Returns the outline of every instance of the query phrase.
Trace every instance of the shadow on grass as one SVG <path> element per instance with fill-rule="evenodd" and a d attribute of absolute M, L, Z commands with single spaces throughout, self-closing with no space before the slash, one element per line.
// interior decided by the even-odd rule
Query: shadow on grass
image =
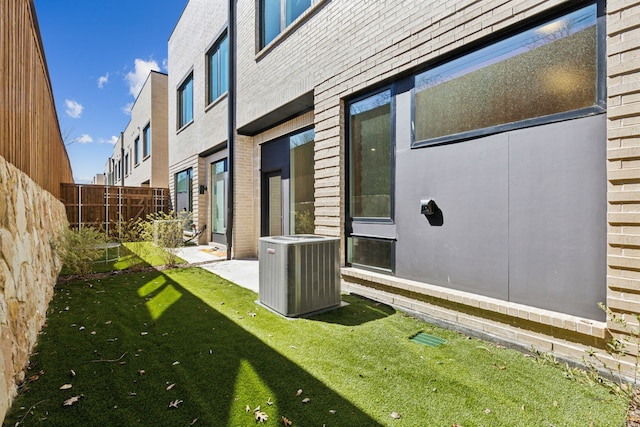
<path fill-rule="evenodd" d="M 205 277 L 212 289 L 230 285 L 213 275 L 188 277 L 154 272 L 71 284 L 59 289 L 51 305 L 48 326 L 41 338 L 28 375 L 41 371 L 38 379 L 24 387 L 4 425 L 31 425 L 40 424 L 73 426 L 132 425 L 184 425 L 231 426 L 256 425 L 253 409 L 259 406 L 270 417 L 265 425 L 282 425 L 281 417 L 286 416 L 294 425 L 376 426 L 380 424 L 318 379 L 183 287 L 175 278 L 187 280 Z M 340 316 L 352 317 L 350 312 L 320 315 L 323 321 L 338 321 Z M 63 407 L 63 402 L 70 397 L 83 395 L 77 403 Z M 59 386 L 72 383 L 72 389 L 61 391 Z M 379 312 L 371 305 L 370 313 L 387 313 L 384 308 Z M 303 394 L 297 396 L 297 389 L 303 389 Z M 308 403 L 301 402 L 306 397 L 312 400 Z"/>
<path fill-rule="evenodd" d="M 364 297 L 351 294 L 352 295 L 342 295 L 342 300 L 349 304 L 339 308 L 309 317 L 308 319 L 323 322 L 337 324 L 345 326 L 357 326 L 387 317 L 395 313 L 395 309 L 389 306 Z"/>

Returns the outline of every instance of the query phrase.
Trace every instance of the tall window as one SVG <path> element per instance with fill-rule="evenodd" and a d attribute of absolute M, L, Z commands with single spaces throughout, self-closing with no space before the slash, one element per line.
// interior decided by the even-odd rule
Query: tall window
<path fill-rule="evenodd" d="M 226 190 L 227 160 L 223 159 L 211 165 L 212 181 L 213 193 L 212 200 L 212 212 L 213 232 L 219 234 L 225 233 L 226 227 L 225 219 L 226 217 Z"/>
<path fill-rule="evenodd" d="M 208 80 L 208 103 L 213 102 L 228 90 L 228 60 L 229 56 L 228 39 L 226 32 L 211 49 L 207 54 Z"/>
<path fill-rule="evenodd" d="M 192 169 L 190 168 L 175 174 L 176 214 L 189 218 L 192 211 Z M 188 220 L 185 226 L 188 228 L 192 222 Z"/>
<path fill-rule="evenodd" d="M 589 110 L 597 111 L 603 100 L 599 99 L 598 82 L 598 41 L 596 20 L 597 8 L 595 4 L 580 9 L 472 52 L 415 76 L 415 141 L 420 145 L 483 135 L 526 126 L 533 120 L 565 119 L 569 114 L 580 115 Z"/>
<path fill-rule="evenodd" d="M 347 262 L 351 264 L 388 272 L 393 270 L 393 260 L 394 240 L 375 237 L 376 229 L 367 229 L 371 223 L 386 224 L 393 227 L 393 154 L 394 150 L 392 120 L 392 93 L 390 88 L 349 104 L 348 167 L 348 202 L 347 217 L 349 234 L 347 236 Z"/>
<path fill-rule="evenodd" d="M 140 160 L 140 141 L 139 137 L 137 137 L 134 142 L 134 164 L 137 166 L 139 164 Z"/>
<path fill-rule="evenodd" d="M 290 234 L 313 234 L 315 227 L 314 192 L 314 147 L 315 131 L 311 129 L 291 136 L 289 141 L 290 149 L 290 206 L 289 210 L 290 216 Z"/>
<path fill-rule="evenodd" d="M 143 153 L 142 158 L 144 159 L 148 157 L 151 153 L 151 131 L 150 124 L 147 124 L 143 130 Z"/>
<path fill-rule="evenodd" d="M 125 156 L 124 164 L 125 170 L 125 176 L 128 176 L 129 174 L 129 153 L 126 153 Z"/>
<path fill-rule="evenodd" d="M 311 6 L 313 0 L 260 0 L 261 37 L 260 44 L 262 48 L 269 43 L 288 26 L 294 21 L 306 10 Z"/>
<path fill-rule="evenodd" d="M 191 74 L 181 85 L 178 90 L 178 130 L 193 120 L 193 75 Z"/>
<path fill-rule="evenodd" d="M 390 219 L 392 215 L 392 152 L 393 146 L 391 138 L 391 90 L 386 90 L 350 105 L 350 132 L 349 159 L 350 163 L 349 202 L 349 213 L 351 218 L 383 218 Z"/>

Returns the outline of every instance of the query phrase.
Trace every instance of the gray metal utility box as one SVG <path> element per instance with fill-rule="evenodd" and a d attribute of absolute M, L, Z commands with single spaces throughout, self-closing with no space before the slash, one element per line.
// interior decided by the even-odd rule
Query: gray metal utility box
<path fill-rule="evenodd" d="M 339 245 L 340 239 L 314 235 L 267 236 L 259 239 L 259 302 L 286 317 L 294 317 L 341 305 Z"/>

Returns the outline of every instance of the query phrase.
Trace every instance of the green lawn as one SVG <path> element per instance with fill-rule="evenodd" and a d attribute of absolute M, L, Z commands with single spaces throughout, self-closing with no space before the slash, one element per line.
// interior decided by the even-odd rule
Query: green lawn
<path fill-rule="evenodd" d="M 59 285 L 49 311 L 48 326 L 43 330 L 27 376 L 31 378 L 23 387 L 3 425 L 96 426 L 152 425 L 157 426 L 282 426 L 284 416 L 295 426 L 596 426 L 623 426 L 628 402 L 607 393 L 603 388 L 590 386 L 566 379 L 562 370 L 503 347 L 435 327 L 382 304 L 352 296 L 343 296 L 349 305 L 309 319 L 285 319 L 256 304 L 257 295 L 197 267 L 129 274 Z M 413 342 L 408 338 L 420 330 L 446 340 L 445 344 L 433 348 Z M 254 408 L 269 416 L 264 425 L 256 422 Z M 63 401 L 80 395 L 79 401 L 64 407 Z M 66 384 L 73 386 L 61 391 L 60 387 Z"/>

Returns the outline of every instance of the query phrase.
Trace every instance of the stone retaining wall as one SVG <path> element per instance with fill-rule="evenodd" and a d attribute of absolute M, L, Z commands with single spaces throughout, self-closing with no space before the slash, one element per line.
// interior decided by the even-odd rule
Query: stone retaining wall
<path fill-rule="evenodd" d="M 17 387 L 24 379 L 24 369 L 37 339 L 38 334 L 45 322 L 48 305 L 53 295 L 54 288 L 61 264 L 53 249 L 52 242 L 60 231 L 68 227 L 64 205 L 52 195 L 33 182 L 30 178 L 0 156 L 0 421 L 3 419 L 16 393 Z"/>

